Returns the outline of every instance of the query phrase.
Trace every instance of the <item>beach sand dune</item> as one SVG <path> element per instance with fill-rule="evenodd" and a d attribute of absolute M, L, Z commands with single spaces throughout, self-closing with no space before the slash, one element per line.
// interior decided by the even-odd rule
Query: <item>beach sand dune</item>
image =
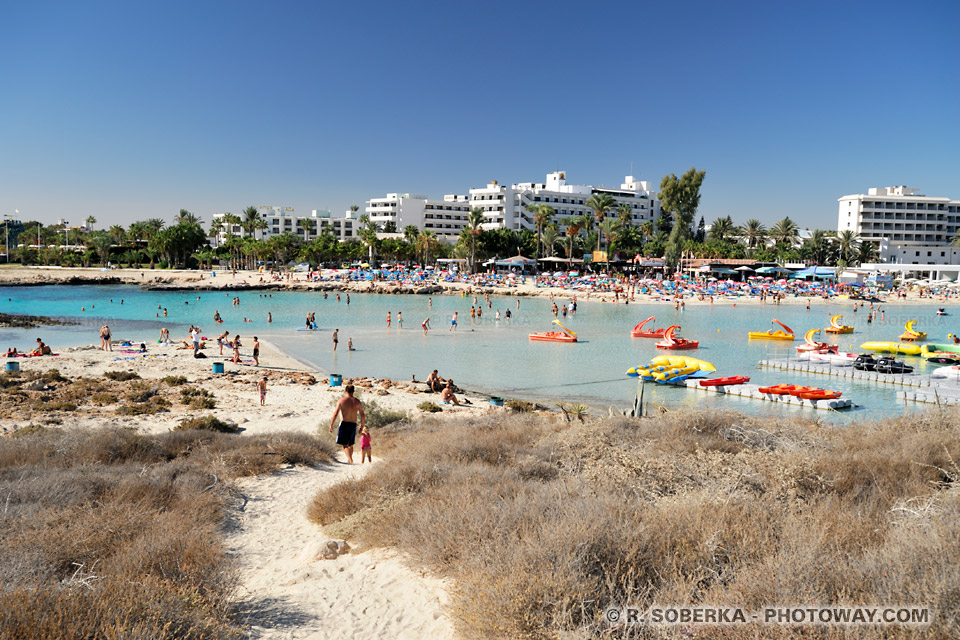
<path fill-rule="evenodd" d="M 244 499 L 234 515 L 235 528 L 225 539 L 229 549 L 238 559 L 241 587 L 237 597 L 242 622 L 249 625 L 252 637 L 271 639 L 342 638 L 454 638 L 453 627 L 445 612 L 447 593 L 442 582 L 409 568 L 396 552 L 378 549 L 354 549 L 331 560 L 307 559 L 327 538 L 320 527 L 306 520 L 306 507 L 317 491 L 365 473 L 372 465 L 346 464 L 341 453 L 333 464 L 313 469 L 299 467 L 239 482 Z"/>

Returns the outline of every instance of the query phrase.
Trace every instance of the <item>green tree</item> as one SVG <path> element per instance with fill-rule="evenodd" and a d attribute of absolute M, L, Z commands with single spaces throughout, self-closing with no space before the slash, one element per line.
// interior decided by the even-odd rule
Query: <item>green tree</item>
<path fill-rule="evenodd" d="M 674 215 L 673 226 L 667 244 L 665 255 L 668 266 L 675 269 L 679 261 L 684 242 L 690 238 L 690 229 L 701 198 L 700 191 L 705 175 L 705 171 L 698 171 L 692 167 L 678 179 L 673 173 L 662 179 L 658 195 L 661 205 L 661 209 Z"/>
<path fill-rule="evenodd" d="M 108 262 L 110 249 L 113 243 L 113 239 L 110 233 L 103 231 L 97 231 L 89 234 L 87 241 L 89 246 L 92 246 L 96 251 L 101 266 L 105 266 Z"/>
<path fill-rule="evenodd" d="M 90 215 L 85 220 L 87 228 L 91 230 L 93 229 L 93 225 L 96 224 L 97 220 L 95 216 Z"/>
<path fill-rule="evenodd" d="M 603 222 L 608 212 L 613 209 L 616 204 L 615 198 L 608 194 L 603 194 L 595 193 L 590 196 L 585 205 L 593 211 L 597 227 Z M 600 252 L 600 238 L 603 233 L 597 233 L 597 251 Z"/>
<path fill-rule="evenodd" d="M 799 236 L 799 230 L 797 226 L 789 217 L 786 217 L 779 221 L 770 229 L 769 234 L 776 244 L 785 244 L 792 248 Z"/>
<path fill-rule="evenodd" d="M 552 227 L 548 227 L 542 232 L 541 239 L 544 250 L 545 257 L 553 257 L 555 253 L 555 249 L 558 236 L 558 231 Z"/>
<path fill-rule="evenodd" d="M 723 242 L 729 238 L 734 233 L 735 227 L 730 216 L 724 216 L 716 219 L 711 225 L 709 236 L 711 239 Z"/>
<path fill-rule="evenodd" d="M 174 223 L 178 225 L 185 222 L 195 224 L 199 224 L 201 221 L 199 217 L 191 212 L 185 209 L 180 209 L 179 213 L 174 217 Z"/>
<path fill-rule="evenodd" d="M 567 258 L 571 261 L 572 265 L 574 240 L 579 234 L 586 216 L 579 216 L 571 218 L 566 218 L 563 222 L 566 227 L 566 233 L 568 240 Z"/>
<path fill-rule="evenodd" d="M 873 242 L 867 241 L 863 241 L 859 244 L 857 257 L 856 261 L 858 265 L 868 264 L 877 262 L 878 258 L 877 247 Z"/>
<path fill-rule="evenodd" d="M 766 228 L 758 219 L 749 219 L 743 227 L 743 235 L 745 236 L 749 248 L 753 248 L 759 245 L 761 245 L 766 237 Z"/>
<path fill-rule="evenodd" d="M 471 248 L 470 255 L 471 273 L 476 273 L 476 246 L 477 238 L 483 231 L 482 225 L 484 222 L 483 208 L 476 207 L 471 209 L 467 217 L 467 230 L 471 238 Z"/>
<path fill-rule="evenodd" d="M 859 255 L 859 249 L 861 242 L 859 235 L 855 232 L 851 230 L 842 230 L 837 235 L 837 246 L 840 258 L 844 260 L 848 263 L 857 263 Z"/>
<path fill-rule="evenodd" d="M 623 226 L 632 225 L 632 209 L 630 205 L 622 202 L 617 208 L 619 225 Z"/>

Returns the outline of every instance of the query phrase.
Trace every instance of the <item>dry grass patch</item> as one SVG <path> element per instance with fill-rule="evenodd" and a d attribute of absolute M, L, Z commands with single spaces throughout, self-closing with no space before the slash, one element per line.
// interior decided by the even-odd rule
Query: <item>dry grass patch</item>
<path fill-rule="evenodd" d="M 120 429 L 85 431 L 33 429 L 15 432 L 16 437 L 0 438 L 0 493 L 6 498 L 0 517 L 0 612 L 0 638 L 164 638 L 212 639 L 246 637 L 231 617 L 230 597 L 236 581 L 222 543 L 220 527 L 225 507 L 235 496 L 228 479 L 273 470 L 290 463 L 315 463 L 331 460 L 331 447 L 319 439 L 295 433 L 242 438 L 208 431 L 180 431 L 151 437 Z"/>
<path fill-rule="evenodd" d="M 869 605 L 926 605 L 934 610 L 930 627 L 698 627 L 690 631 L 697 638 L 952 638 L 960 636 L 960 537 L 955 533 L 960 525 L 960 413 L 931 413 L 875 424 L 822 429 L 813 424 L 714 412 L 675 412 L 642 420 L 616 419 L 568 423 L 554 416 L 498 415 L 405 427 L 387 434 L 386 460 L 362 478 L 318 494 L 309 508 L 309 518 L 368 545 L 389 545 L 404 549 L 420 564 L 457 581 L 455 616 L 466 638 L 590 638 L 610 635 L 602 613 L 609 605 L 716 604 L 757 609 L 770 604 Z M 634 629 L 638 637 L 661 637 L 648 630 Z M 673 637 L 680 628 L 666 628 L 662 637 Z"/>

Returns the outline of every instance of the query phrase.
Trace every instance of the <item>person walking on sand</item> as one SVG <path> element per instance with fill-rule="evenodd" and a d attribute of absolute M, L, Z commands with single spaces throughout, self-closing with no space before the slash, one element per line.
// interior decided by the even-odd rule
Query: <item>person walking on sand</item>
<path fill-rule="evenodd" d="M 257 388 L 259 392 L 260 406 L 265 406 L 265 398 L 267 390 L 267 378 L 265 375 L 257 384 Z"/>
<path fill-rule="evenodd" d="M 194 353 L 195 357 L 199 351 L 200 347 L 200 336 L 201 332 L 199 327 L 195 327 L 191 326 L 190 334 L 192 339 Z"/>
<path fill-rule="evenodd" d="M 361 465 L 366 461 L 372 463 L 372 458 L 371 439 L 370 434 L 366 426 L 363 426 L 360 431 L 361 455 Z"/>
<path fill-rule="evenodd" d="M 333 349 L 335 351 L 337 350 L 338 342 L 338 338 L 339 328 L 335 329 L 332 335 Z"/>
<path fill-rule="evenodd" d="M 341 418 L 338 429 L 336 443 L 343 447 L 349 465 L 353 463 L 352 455 L 354 447 L 359 417 L 359 425 L 362 430 L 366 427 L 366 418 L 362 404 L 359 400 L 354 397 L 354 387 L 351 383 L 344 387 L 344 396 L 338 401 L 329 426 L 329 432 L 332 433 L 338 414 Z"/>
<path fill-rule="evenodd" d="M 219 347 L 219 355 L 223 356 L 223 350 L 224 344 L 229 343 L 228 335 L 229 337 L 229 331 L 225 331 L 218 336 L 216 340 Z"/>
<path fill-rule="evenodd" d="M 100 348 L 104 351 L 112 351 L 112 340 L 110 330 L 108 325 L 103 325 L 100 330 L 100 335 L 102 344 Z"/>
<path fill-rule="evenodd" d="M 257 336 L 254 336 L 253 349 L 253 357 L 255 364 L 255 366 L 259 366 L 259 352 L 260 344 Z"/>

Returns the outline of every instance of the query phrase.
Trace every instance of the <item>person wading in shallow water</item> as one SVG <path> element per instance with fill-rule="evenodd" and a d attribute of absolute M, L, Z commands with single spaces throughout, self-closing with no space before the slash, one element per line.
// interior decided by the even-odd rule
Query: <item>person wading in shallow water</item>
<path fill-rule="evenodd" d="M 352 455 L 356 437 L 359 416 L 359 424 L 362 429 L 366 426 L 366 419 L 362 404 L 359 400 L 354 397 L 354 386 L 349 384 L 344 387 L 344 396 L 338 402 L 330 423 L 329 432 L 332 433 L 338 414 L 341 418 L 338 429 L 336 443 L 343 447 L 348 463 L 353 464 Z"/>

